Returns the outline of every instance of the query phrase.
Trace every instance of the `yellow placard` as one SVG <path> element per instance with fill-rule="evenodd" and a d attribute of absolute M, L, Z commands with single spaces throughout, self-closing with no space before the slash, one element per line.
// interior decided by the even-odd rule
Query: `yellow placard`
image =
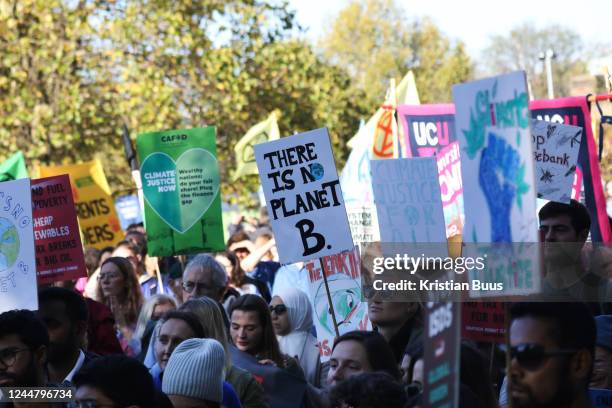
<path fill-rule="evenodd" d="M 113 246 L 122 239 L 123 235 L 115 209 L 110 189 L 103 171 L 100 161 L 98 159 L 78 164 L 43 167 L 39 168 L 39 177 L 48 177 L 63 174 L 69 175 L 78 218 L 85 246 L 100 249 L 109 246 Z"/>

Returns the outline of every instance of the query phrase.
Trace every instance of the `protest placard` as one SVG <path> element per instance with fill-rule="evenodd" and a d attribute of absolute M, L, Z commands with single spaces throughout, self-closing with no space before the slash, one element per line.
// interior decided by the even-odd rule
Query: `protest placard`
<path fill-rule="evenodd" d="M 578 161 L 576 173 L 583 183 L 585 203 L 591 218 L 591 238 L 593 242 L 612 242 L 612 232 L 606 210 L 606 201 L 601 180 L 601 171 L 598 160 L 587 98 L 583 96 L 531 101 L 529 107 L 532 118 L 549 122 L 571 125 L 579 127 L 583 130 L 578 156 Z M 580 186 L 576 190 L 580 192 Z"/>
<path fill-rule="evenodd" d="M 461 234 L 463 222 L 463 191 L 460 166 L 459 147 L 455 133 L 455 110 L 453 104 L 435 104 L 431 105 L 398 105 L 398 115 L 405 139 L 403 144 L 404 148 L 404 157 L 427 157 L 435 155 L 437 159 L 439 179 L 446 226 L 446 236 L 451 237 Z"/>
<path fill-rule="evenodd" d="M 13 181 L 0 182 L 0 313 L 14 309 L 27 309 L 34 310 L 38 309 L 37 292 L 35 250 L 32 216 L 32 205 L 30 185 L 30 179 L 25 178 Z"/>
<path fill-rule="evenodd" d="M 125 195 L 127 196 L 122 196 L 115 199 L 115 206 L 119 219 L 121 227 L 124 231 L 127 230 L 128 226 L 132 224 L 137 224 L 143 222 L 143 217 L 138 196 L 134 195 Z"/>
<path fill-rule="evenodd" d="M 489 254 L 485 270 L 470 270 L 469 275 L 470 282 L 476 280 L 502 284 L 504 295 L 524 295 L 538 292 L 540 287 L 540 276 L 538 251 L 533 249 L 527 250 L 511 243 L 538 243 L 538 230 L 533 152 L 528 105 L 528 96 L 525 73 L 520 71 L 454 86 L 453 93 L 456 110 L 455 121 L 460 148 L 462 179 L 472 181 L 463 184 L 465 223 L 463 231 L 463 242 L 493 244 L 487 248 L 474 246 L 465 247 L 464 256 L 479 256 L 467 250 L 484 250 Z M 474 297 L 497 296 L 503 295 L 499 291 L 471 291 L 470 295 Z"/>
<path fill-rule="evenodd" d="M 538 198 L 565 203 L 570 203 L 572 185 L 575 176 L 576 166 L 582 135 L 582 129 L 578 127 L 537 120 L 532 120 L 531 130 L 534 150 L 534 157 L 536 165 L 536 181 Z"/>
<path fill-rule="evenodd" d="M 254 146 L 255 155 L 273 229 L 281 263 L 289 263 L 308 260 L 353 249 L 353 244 L 343 199 L 327 129 L 322 128 L 274 141 Z"/>
<path fill-rule="evenodd" d="M 423 390 L 422 406 L 430 408 L 458 407 L 459 398 L 460 342 L 460 311 L 461 303 L 427 302 L 426 309 L 424 341 Z"/>
<path fill-rule="evenodd" d="M 118 218 L 114 208 L 110 189 L 103 171 L 100 161 L 96 160 L 72 165 L 65 165 L 39 168 L 39 177 L 48 177 L 65 174 L 69 175 L 79 223 L 83 236 L 85 246 L 100 249 L 109 246 L 113 246 L 123 238 Z"/>
<path fill-rule="evenodd" d="M 68 174 L 45 178 L 32 180 L 31 184 L 32 198 L 32 210 L 36 251 L 37 276 L 39 284 L 46 284 L 59 281 L 76 279 L 87 276 L 84 257 L 70 182 Z"/>
<path fill-rule="evenodd" d="M 461 338 L 468 339 L 477 342 L 489 342 L 501 344 L 505 342 L 505 303 L 499 302 L 466 302 L 462 304 L 461 316 L 462 314 L 461 333 Z"/>
<path fill-rule="evenodd" d="M 147 232 L 149 254 L 156 256 L 166 256 L 206 251 L 219 251 L 225 248 L 221 212 L 220 185 L 220 175 L 216 152 L 215 127 L 178 130 L 140 134 L 137 139 L 137 148 L 141 162 L 142 189 L 145 201 L 145 225 Z"/>
<path fill-rule="evenodd" d="M 374 196 L 377 212 L 381 241 L 399 243 L 446 243 L 445 223 L 444 219 L 436 161 L 434 157 L 375 160 L 371 161 Z"/>
<path fill-rule="evenodd" d="M 355 245 L 359 245 L 365 243 L 380 241 L 380 237 L 376 209 L 371 205 L 359 205 L 347 204 L 346 207 L 352 238 Z"/>
<path fill-rule="evenodd" d="M 353 250 L 324 257 L 320 260 L 312 260 L 305 263 L 304 268 L 308 273 L 310 298 L 313 306 L 313 319 L 315 324 L 319 349 L 322 363 L 330 359 L 334 339 L 336 335 L 331 310 L 334 311 L 338 329 L 340 335 L 352 330 L 371 330 L 367 312 L 367 302 L 361 302 L 362 296 L 359 250 L 356 246 Z M 333 308 L 330 308 L 323 278 L 324 273 L 327 278 Z"/>

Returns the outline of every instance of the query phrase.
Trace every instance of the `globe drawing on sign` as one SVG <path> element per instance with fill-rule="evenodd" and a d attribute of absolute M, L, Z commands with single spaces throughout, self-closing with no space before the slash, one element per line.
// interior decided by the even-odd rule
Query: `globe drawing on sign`
<path fill-rule="evenodd" d="M 12 267 L 18 257 L 20 245 L 18 232 L 14 225 L 6 218 L 0 217 L 0 273 Z"/>
<path fill-rule="evenodd" d="M 328 277 L 328 283 L 330 287 L 332 301 L 337 323 L 341 333 L 356 329 L 359 323 L 363 318 L 365 314 L 365 309 L 359 307 L 361 302 L 361 288 L 360 281 L 352 278 L 344 273 L 338 273 Z M 319 321 L 320 325 L 324 328 L 331 334 L 335 334 L 333 322 L 324 283 L 322 281 L 316 291 L 314 302 L 315 316 Z"/>

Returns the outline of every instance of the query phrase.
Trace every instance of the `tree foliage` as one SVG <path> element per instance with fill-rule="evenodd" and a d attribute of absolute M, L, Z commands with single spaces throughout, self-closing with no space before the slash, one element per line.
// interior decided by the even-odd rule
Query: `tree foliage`
<path fill-rule="evenodd" d="M 5 157 L 22 148 L 29 161 L 48 164 L 80 161 L 98 157 L 102 160 L 111 185 L 117 191 L 134 187 L 123 155 L 120 132 L 125 123 L 134 136 L 140 132 L 211 125 L 217 126 L 217 144 L 223 179 L 227 181 L 234 166 L 233 147 L 250 126 L 265 118 L 273 110 L 281 111 L 280 128 L 282 135 L 324 126 L 329 128 L 338 157 L 343 157 L 344 142 L 353 135 L 363 114 L 363 93 L 354 87 L 345 71 L 322 61 L 305 42 L 294 39 L 296 30 L 294 16 L 285 3 L 275 4 L 253 0 L 132 0 L 0 0 L 0 146 Z M 256 176 L 223 185 L 224 195 L 234 201 L 246 198 L 245 191 L 254 191 L 258 183 Z"/>
<path fill-rule="evenodd" d="M 570 77 L 587 72 L 584 44 L 578 34 L 572 30 L 558 25 L 553 25 L 539 29 L 529 22 L 514 27 L 507 36 L 493 36 L 484 52 L 485 67 L 492 74 L 521 69 L 526 71 L 534 99 L 547 98 L 547 90 L 546 73 L 544 69 L 544 63 L 540 58 L 540 54 L 551 48 L 556 56 L 552 61 L 553 80 L 555 97 L 569 96 Z"/>
<path fill-rule="evenodd" d="M 470 79 L 472 72 L 472 64 L 461 41 L 454 43 L 448 38 L 428 19 L 410 21 L 395 0 L 352 0 L 338 15 L 331 25 L 329 30 L 319 41 L 324 56 L 332 63 L 346 68 L 357 86 L 365 92 L 370 106 L 380 104 L 391 78 L 398 80 L 410 69 L 414 71 L 420 96 L 423 103 L 451 101 L 451 85 Z"/>

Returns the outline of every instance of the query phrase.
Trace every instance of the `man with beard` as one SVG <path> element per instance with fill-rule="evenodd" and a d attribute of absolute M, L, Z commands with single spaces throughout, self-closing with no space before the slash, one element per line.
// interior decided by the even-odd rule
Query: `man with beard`
<path fill-rule="evenodd" d="M 98 356 L 83 351 L 81 348 L 84 343 L 87 332 L 88 310 L 84 299 L 77 293 L 68 289 L 57 287 L 48 287 L 39 292 L 39 316 L 46 326 L 49 336 L 49 346 L 47 355 L 48 365 L 48 379 L 50 383 L 70 386 L 73 377 L 85 363 Z"/>
<path fill-rule="evenodd" d="M 516 303 L 510 309 L 511 320 L 510 325 L 511 364 L 509 370 L 510 379 L 509 390 L 513 408 L 583 408 L 590 407 L 588 387 L 593 365 L 596 331 L 594 320 L 587 306 L 582 303 Z"/>
<path fill-rule="evenodd" d="M 46 328 L 34 312 L 27 310 L 12 310 L 0 314 L 0 387 L 39 387 L 45 385 L 45 367 L 49 339 Z"/>

